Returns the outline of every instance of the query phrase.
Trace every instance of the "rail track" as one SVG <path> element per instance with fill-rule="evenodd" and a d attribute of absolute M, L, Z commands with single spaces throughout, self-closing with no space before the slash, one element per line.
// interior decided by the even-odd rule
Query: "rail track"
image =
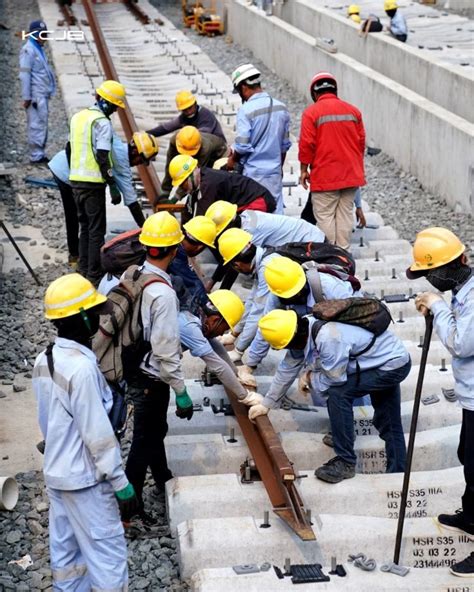
<path fill-rule="evenodd" d="M 291 586 L 289 579 L 278 580 L 273 570 L 259 570 L 264 561 L 282 566 L 288 556 L 293 563 L 321 563 L 328 571 L 332 555 L 345 564 L 349 577 L 321 584 L 321 589 L 384 590 L 453 590 L 456 580 L 447 575 L 447 566 L 465 555 L 468 547 L 462 535 L 448 536 L 429 518 L 457 503 L 463 478 L 455 456 L 461 412 L 440 391 L 453 386 L 449 356 L 435 340 L 429 355 L 425 392 L 439 400 L 422 406 L 404 540 L 402 544 L 402 562 L 412 568 L 405 581 L 380 572 L 366 575 L 346 563 L 348 553 L 362 551 L 380 562 L 392 558 L 402 475 L 385 475 L 384 447 L 372 423 L 372 407 L 356 408 L 354 425 L 357 436 L 358 474 L 353 480 L 332 487 L 317 481 L 311 471 L 335 454 L 321 441 L 330 426 L 326 409 L 275 411 L 267 418 L 258 418 L 256 427 L 248 421 L 244 408 L 219 386 L 207 387 L 194 379 L 202 373 L 202 365 L 185 353 L 183 360 L 189 390 L 195 402 L 203 404 L 191 422 L 179 422 L 170 408 L 167 448 L 170 465 L 176 478 L 167 485 L 167 504 L 170 523 L 177 536 L 182 577 L 191 580 L 195 590 L 279 590 Z M 140 3 L 140 21 L 135 20 L 134 3 L 93 4 L 86 0 L 72 9 L 77 24 L 66 25 L 84 31 L 85 43 L 76 43 L 74 51 L 53 47 L 53 55 L 69 113 L 88 104 L 93 90 L 102 77 L 119 79 L 127 87 L 128 107 L 120 122 L 128 139 L 136 128 L 147 129 L 174 115 L 174 94 L 182 88 L 191 88 L 202 103 L 216 110 L 229 140 L 233 135 L 237 104 L 228 78 L 177 29 L 145 1 Z M 415 312 L 411 296 L 425 287 L 424 279 L 408 283 L 403 274 L 412 250 L 376 212 L 366 212 L 370 228 L 353 232 L 353 251 L 365 290 L 387 298 L 395 321 L 393 329 L 405 342 L 413 358 L 413 371 L 402 386 L 402 416 L 408 432 L 424 322 Z M 294 145 L 288 156 L 285 170 L 287 215 L 298 215 L 307 197 L 296 184 L 297 156 Z M 163 141 L 156 168 L 141 167 L 140 180 L 151 204 L 159 191 L 159 174 L 163 172 L 167 144 Z M 260 391 L 265 392 L 280 356 L 272 351 L 256 373 Z M 58 8 L 39 0 L 44 20 L 59 14 Z M 238 575 L 230 568 L 238 564 L 256 564 L 256 572 Z M 219 411 L 220 399 L 228 397 L 235 416 Z M 300 405 L 308 404 L 293 387 L 288 395 Z M 272 508 L 281 520 L 268 520 L 265 513 Z M 200 264 L 205 272 L 210 262 L 203 257 Z M 258 472 L 240 468 L 246 463 Z M 244 297 L 247 291 L 238 285 L 237 289 Z M 216 414 L 207 403 L 215 403 Z"/>

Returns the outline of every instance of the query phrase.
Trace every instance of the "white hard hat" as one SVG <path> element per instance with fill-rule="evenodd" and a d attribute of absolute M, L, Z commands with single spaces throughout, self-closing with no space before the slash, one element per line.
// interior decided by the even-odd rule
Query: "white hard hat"
<path fill-rule="evenodd" d="M 258 84 L 260 81 L 261 72 L 252 64 L 243 64 L 233 71 L 231 78 L 234 88 L 234 93 L 237 93 L 237 89 L 240 83 L 252 78 L 252 84 Z"/>

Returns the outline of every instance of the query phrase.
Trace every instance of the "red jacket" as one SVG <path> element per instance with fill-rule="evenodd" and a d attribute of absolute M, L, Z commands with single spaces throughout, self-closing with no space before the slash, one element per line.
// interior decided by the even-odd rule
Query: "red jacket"
<path fill-rule="evenodd" d="M 299 162 L 311 166 L 310 181 L 310 191 L 330 191 L 365 185 L 364 166 L 363 160 L 365 145 L 365 132 L 360 111 L 352 105 L 343 101 L 331 93 L 323 95 L 313 104 L 304 111 L 302 118 L 299 145 Z"/>

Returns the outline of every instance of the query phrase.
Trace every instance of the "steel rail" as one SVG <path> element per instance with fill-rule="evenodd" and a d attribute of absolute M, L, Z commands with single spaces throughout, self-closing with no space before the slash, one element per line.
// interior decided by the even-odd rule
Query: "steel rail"
<path fill-rule="evenodd" d="M 133 0 L 123 0 L 124 3 L 128 10 L 143 24 L 150 24 L 150 19 L 148 15 L 142 11 L 137 2 Z"/>
<path fill-rule="evenodd" d="M 120 81 L 94 9 L 91 4 L 90 0 L 83 0 L 83 4 L 100 59 L 106 79 Z M 144 187 L 147 198 L 153 207 L 160 192 L 161 186 L 158 176 L 153 166 L 147 166 L 141 165 L 137 167 L 139 175 Z M 125 98 L 125 109 L 118 109 L 118 113 L 124 131 L 128 141 L 130 141 L 134 132 L 138 130 L 135 119 Z M 184 209 L 181 207 L 170 208 L 167 204 L 162 204 L 155 209 L 170 209 L 177 210 Z"/>
<path fill-rule="evenodd" d="M 309 541 L 317 539 L 311 527 L 310 520 L 296 486 L 297 476 L 290 461 L 283 449 L 277 434 L 267 416 L 261 416 L 256 419 L 254 425 L 248 418 L 248 407 L 239 402 L 237 396 L 229 390 L 225 389 L 233 409 L 240 428 L 249 448 L 257 469 L 265 487 L 273 507 L 273 511 L 304 541 Z"/>

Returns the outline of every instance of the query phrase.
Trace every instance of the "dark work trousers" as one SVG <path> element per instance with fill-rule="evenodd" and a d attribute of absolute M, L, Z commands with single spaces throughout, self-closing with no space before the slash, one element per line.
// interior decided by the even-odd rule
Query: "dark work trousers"
<path fill-rule="evenodd" d="M 465 493 L 462 497 L 462 505 L 463 513 L 470 523 L 474 523 L 474 410 L 468 410 L 463 408 L 462 413 L 462 424 L 460 436 L 460 441 L 458 449 L 458 457 L 461 463 L 464 467 L 464 475 L 466 483 Z"/>
<path fill-rule="evenodd" d="M 70 257 L 79 257 L 79 226 L 77 209 L 73 194 L 72 186 L 61 181 L 53 172 L 53 177 L 58 186 L 63 205 L 65 217 L 68 250 Z"/>
<path fill-rule="evenodd" d="M 300 218 L 312 224 L 316 225 L 317 223 L 314 214 L 311 195 L 311 192 L 309 192 L 309 195 L 306 203 L 300 215 Z"/>
<path fill-rule="evenodd" d="M 80 229 L 79 246 L 79 267 L 78 271 L 97 286 L 103 274 L 102 271 L 100 257 L 100 250 L 103 245 L 106 229 L 105 184 L 98 184 L 90 183 L 88 187 L 77 187 L 73 185 L 73 194 L 77 206 Z"/>
<path fill-rule="evenodd" d="M 134 408 L 134 421 L 132 442 L 126 465 L 126 475 L 133 486 L 143 509 L 142 493 L 148 468 L 150 468 L 155 484 L 159 489 L 163 487 L 165 482 L 173 476 L 168 467 L 165 449 L 164 440 L 168 430 L 167 413 L 170 397 L 170 389 L 168 385 L 160 381 L 141 375 L 130 390 Z"/>

